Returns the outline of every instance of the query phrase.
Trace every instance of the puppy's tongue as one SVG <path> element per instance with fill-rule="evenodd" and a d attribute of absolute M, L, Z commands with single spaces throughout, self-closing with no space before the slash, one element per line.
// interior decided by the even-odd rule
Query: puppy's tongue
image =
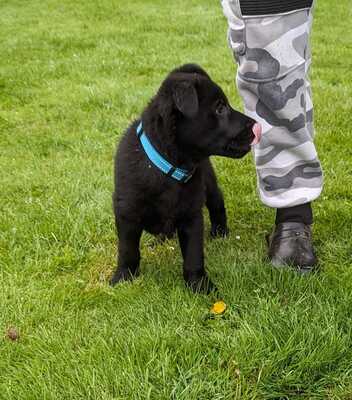
<path fill-rule="evenodd" d="M 260 141 L 262 133 L 262 128 L 260 124 L 259 123 L 255 123 L 252 128 L 252 131 L 255 137 L 254 138 L 251 144 L 252 146 L 258 144 Z"/>

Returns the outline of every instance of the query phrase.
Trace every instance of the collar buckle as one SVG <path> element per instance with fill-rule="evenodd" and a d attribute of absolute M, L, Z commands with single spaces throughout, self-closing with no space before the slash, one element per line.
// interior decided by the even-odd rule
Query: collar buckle
<path fill-rule="evenodd" d="M 186 175 L 185 175 L 184 179 L 182 181 L 183 183 L 187 183 L 193 176 L 195 172 L 195 168 L 194 168 Z"/>

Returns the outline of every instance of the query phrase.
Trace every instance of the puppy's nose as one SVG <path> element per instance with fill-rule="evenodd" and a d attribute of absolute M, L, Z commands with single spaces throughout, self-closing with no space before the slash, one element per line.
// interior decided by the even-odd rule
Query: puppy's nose
<path fill-rule="evenodd" d="M 259 143 L 261 139 L 262 132 L 262 128 L 261 124 L 257 122 L 257 123 L 254 124 L 252 128 L 252 131 L 254 135 L 254 138 L 251 144 L 251 145 L 255 145 Z"/>

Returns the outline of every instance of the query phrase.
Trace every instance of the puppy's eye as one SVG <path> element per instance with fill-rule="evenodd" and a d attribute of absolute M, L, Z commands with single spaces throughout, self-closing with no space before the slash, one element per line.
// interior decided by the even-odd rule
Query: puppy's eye
<path fill-rule="evenodd" d="M 227 111 L 227 107 L 224 103 L 220 102 L 217 106 L 215 111 L 217 115 L 222 115 L 226 113 Z"/>

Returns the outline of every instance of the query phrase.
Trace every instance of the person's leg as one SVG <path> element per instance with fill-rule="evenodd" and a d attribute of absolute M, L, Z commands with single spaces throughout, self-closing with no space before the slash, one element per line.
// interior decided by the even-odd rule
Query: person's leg
<path fill-rule="evenodd" d="M 221 0 L 229 25 L 228 39 L 238 64 L 237 77 L 237 86 L 243 99 L 246 113 L 261 123 L 263 128 L 262 141 L 254 147 L 254 153 L 260 197 L 264 204 L 277 209 L 276 228 L 271 240 L 269 253 L 275 265 L 290 263 L 303 266 L 314 264 L 316 260 L 311 243 L 310 225 L 313 221 L 310 203 L 320 195 L 322 188 L 322 172 L 313 141 L 313 110 L 310 85 L 308 77 L 310 62 L 309 38 L 312 22 L 312 0 L 263 0 L 259 1 L 247 0 Z M 297 257 L 298 252 L 306 257 Z M 286 251 L 280 251 L 283 244 Z"/>

